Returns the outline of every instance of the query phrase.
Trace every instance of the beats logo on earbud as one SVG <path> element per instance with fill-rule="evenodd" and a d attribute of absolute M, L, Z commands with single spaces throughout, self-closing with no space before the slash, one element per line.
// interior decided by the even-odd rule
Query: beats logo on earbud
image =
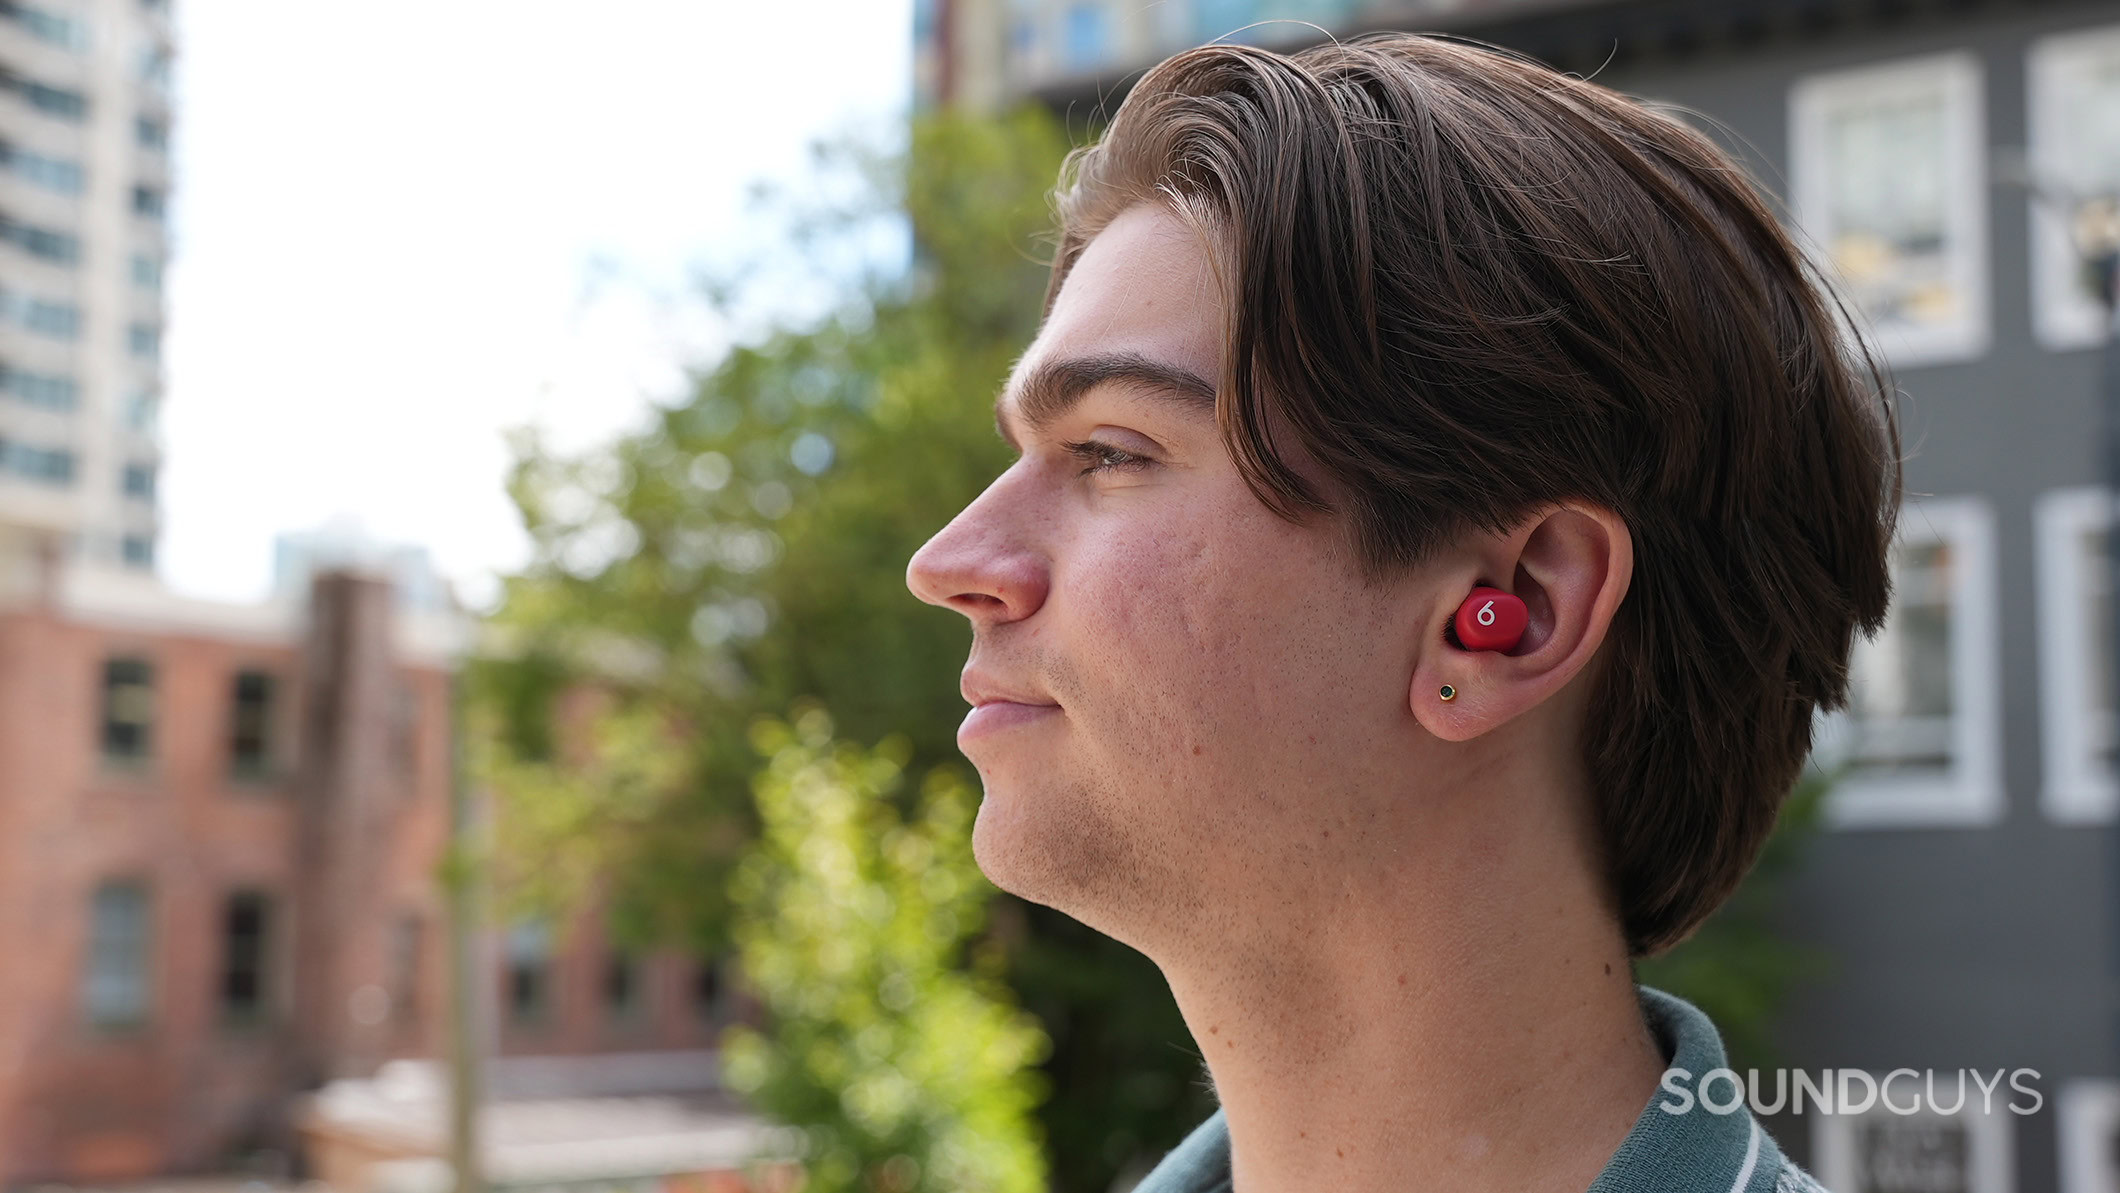
<path fill-rule="evenodd" d="M 1454 626 L 1459 642 L 1469 650 L 1509 651 L 1517 645 L 1528 624 L 1528 609 L 1520 598 L 1498 589 L 1483 586 L 1475 588 L 1455 613 Z"/>

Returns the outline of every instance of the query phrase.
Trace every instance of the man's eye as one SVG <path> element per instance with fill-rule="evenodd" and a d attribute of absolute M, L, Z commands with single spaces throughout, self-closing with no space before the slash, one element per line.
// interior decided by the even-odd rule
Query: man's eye
<path fill-rule="evenodd" d="M 1125 451 L 1107 443 L 1093 439 L 1079 442 L 1068 442 L 1063 445 L 1067 452 L 1088 464 L 1076 475 L 1083 476 L 1106 470 L 1132 471 L 1145 467 L 1154 462 L 1147 457 Z"/>

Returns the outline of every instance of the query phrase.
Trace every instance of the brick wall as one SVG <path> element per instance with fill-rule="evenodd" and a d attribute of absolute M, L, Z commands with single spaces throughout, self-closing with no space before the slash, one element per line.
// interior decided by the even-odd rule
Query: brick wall
<path fill-rule="evenodd" d="M 113 616 L 68 607 L 48 586 L 0 611 L 0 952 L 9 976 L 0 985 L 0 1181 L 116 1179 L 213 1169 L 248 1147 L 287 1148 L 290 1096 L 332 1076 L 365 1076 L 387 1058 L 439 1055 L 445 1027 L 446 923 L 434 876 L 447 836 L 450 781 L 450 676 L 440 664 L 395 652 L 386 582 L 346 572 L 319 575 L 306 611 L 277 625 L 186 627 L 139 615 Z M 555 938 L 552 1015 L 535 1030 L 495 1026 L 500 1047 L 514 1053 L 617 1051 L 705 1046 L 715 1033 L 691 1002 L 695 962 L 663 955 L 642 962 L 642 1014 L 627 1021 L 610 1015 L 602 981 L 608 950 L 592 910 Z M 149 892 L 148 1014 L 137 1027 L 111 1029 L 89 1023 L 82 996 L 92 900 L 99 883 L 135 879 Z M 222 1003 L 226 902 L 234 891 L 259 891 L 272 901 L 266 1012 L 256 1023 L 230 1023 Z M 101 750 L 104 663 L 122 655 L 153 664 L 152 748 L 138 765 L 114 765 Z M 275 676 L 274 765 L 262 778 L 230 773 L 235 673 L 247 668 Z M 405 923 L 417 922 L 412 997 L 403 995 Z M 496 1005 L 502 979 L 499 948 L 488 946 Z"/>

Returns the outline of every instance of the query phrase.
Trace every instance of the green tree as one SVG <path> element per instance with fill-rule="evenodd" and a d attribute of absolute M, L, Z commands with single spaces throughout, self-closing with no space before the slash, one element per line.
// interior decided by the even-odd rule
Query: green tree
<path fill-rule="evenodd" d="M 991 889 L 970 855 L 970 827 L 979 797 L 954 766 L 928 770 L 913 819 L 903 821 L 884 797 L 902 784 L 910 743 L 892 736 L 871 750 L 832 740 L 829 716 L 813 707 L 788 722 L 760 721 L 753 736 L 767 763 L 753 785 L 765 827 L 760 845 L 738 868 L 734 886 L 741 963 L 773 1014 L 771 1034 L 733 1027 L 723 1042 L 731 1086 L 773 1117 L 806 1125 L 805 1193 L 947 1191 L 1043 1193 L 1047 1174 L 1031 1112 L 1044 1093 L 1036 1065 L 1049 1045 L 1035 1018 L 1015 1009 L 998 975 L 1006 959 L 989 943 L 966 973 L 953 956 L 981 924 Z"/>

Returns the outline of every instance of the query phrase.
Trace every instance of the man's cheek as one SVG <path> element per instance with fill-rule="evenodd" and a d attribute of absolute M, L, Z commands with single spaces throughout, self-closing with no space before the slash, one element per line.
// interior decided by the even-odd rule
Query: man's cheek
<path fill-rule="evenodd" d="M 1159 630 L 1160 607 L 1166 603 L 1165 584 L 1169 578 L 1166 563 L 1157 553 L 1139 545 L 1113 545 L 1077 561 L 1076 612 L 1087 633 L 1089 646 L 1099 637 L 1129 640 L 1142 635 L 1152 635 Z"/>

